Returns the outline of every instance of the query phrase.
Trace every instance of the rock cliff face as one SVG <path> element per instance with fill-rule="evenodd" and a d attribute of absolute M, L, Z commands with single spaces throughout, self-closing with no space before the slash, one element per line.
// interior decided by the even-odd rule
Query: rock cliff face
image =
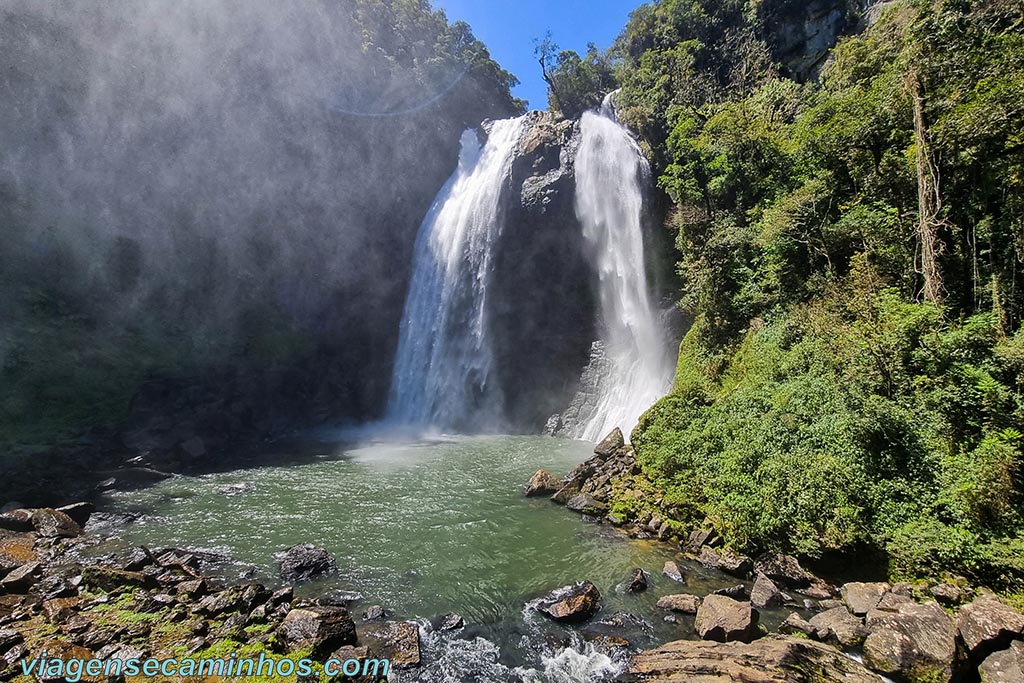
<path fill-rule="evenodd" d="M 758 6 L 758 13 L 766 39 L 772 50 L 774 58 L 781 63 L 797 78 L 803 80 L 816 78 L 829 56 L 829 52 L 842 35 L 859 31 L 877 19 L 886 6 L 892 4 L 891 0 L 813 0 L 809 2 L 799 2 L 792 0 L 767 0 Z"/>
<path fill-rule="evenodd" d="M 579 140 L 579 124 L 575 121 L 558 121 L 549 113 L 530 112 L 529 125 L 521 139 L 506 195 L 506 220 L 501 239 L 495 250 L 494 277 L 498 285 L 496 298 L 492 303 L 491 323 L 495 332 L 498 380 L 505 393 L 506 416 L 514 428 L 538 431 L 548 416 L 562 409 L 573 396 L 595 335 L 595 275 L 585 253 L 581 229 L 575 213 L 574 159 Z"/>

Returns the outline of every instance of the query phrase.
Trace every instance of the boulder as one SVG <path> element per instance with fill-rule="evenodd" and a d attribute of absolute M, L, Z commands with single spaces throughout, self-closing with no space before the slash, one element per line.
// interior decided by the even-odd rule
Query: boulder
<path fill-rule="evenodd" d="M 535 605 L 535 609 L 556 622 L 578 622 L 586 620 L 593 616 L 599 609 L 601 605 L 601 595 L 598 589 L 589 581 L 585 581 L 569 586 L 559 588 L 540 600 Z"/>
<path fill-rule="evenodd" d="M 804 570 L 797 559 L 791 556 L 779 553 L 768 553 L 759 557 L 753 564 L 754 573 L 764 575 L 774 583 L 781 586 L 797 589 L 810 587 L 813 576 Z"/>
<path fill-rule="evenodd" d="M 0 655 L 14 646 L 25 641 L 22 635 L 19 631 L 12 629 L 2 629 L 0 632 Z"/>
<path fill-rule="evenodd" d="M 346 609 L 339 607 L 310 606 L 301 608 L 294 608 L 289 611 L 275 632 L 276 638 L 288 653 L 306 649 L 316 658 L 321 657 L 340 647 L 357 643 L 355 626 Z"/>
<path fill-rule="evenodd" d="M 806 620 L 797 613 L 791 613 L 783 622 L 778 629 L 780 633 L 788 635 L 801 635 L 815 640 L 824 641 L 828 635 L 828 629 L 825 627 L 818 627 Z"/>
<path fill-rule="evenodd" d="M 713 640 L 719 642 L 727 642 L 736 641 L 749 642 L 757 636 L 758 613 L 749 602 L 740 602 L 724 596 L 709 595 L 701 603 L 698 610 L 695 625 L 697 633 L 705 640 Z"/>
<path fill-rule="evenodd" d="M 605 458 L 610 456 L 625 445 L 624 437 L 620 428 L 616 427 L 594 448 L 594 453 L 599 456 Z"/>
<path fill-rule="evenodd" d="M 705 545 L 696 559 L 706 567 L 720 571 L 741 578 L 747 577 L 752 568 L 752 561 L 748 557 L 735 553 L 728 549 L 720 551 Z"/>
<path fill-rule="evenodd" d="M 929 590 L 930 594 L 941 604 L 948 606 L 957 606 L 963 603 L 969 595 L 968 591 L 949 583 L 943 583 L 932 586 Z"/>
<path fill-rule="evenodd" d="M 440 622 L 437 628 L 440 631 L 453 631 L 465 627 L 465 620 L 461 615 L 454 613 L 449 613 L 441 618 Z"/>
<path fill-rule="evenodd" d="M 281 578 L 285 581 L 291 583 L 308 580 L 337 571 L 336 561 L 326 549 L 312 544 L 302 544 L 291 547 L 281 554 L 279 562 Z"/>
<path fill-rule="evenodd" d="M 0 582 L 0 588 L 9 593 L 25 593 L 37 580 L 41 570 L 41 566 L 39 562 L 28 562 L 16 568 L 8 573 Z"/>
<path fill-rule="evenodd" d="M 150 588 L 155 586 L 155 579 L 140 572 L 126 571 L 108 567 L 95 565 L 85 567 L 82 572 L 82 582 L 87 586 L 109 592 L 122 588 Z"/>
<path fill-rule="evenodd" d="M 840 589 L 840 593 L 843 599 L 855 615 L 864 616 L 870 611 L 876 608 L 883 595 L 890 591 L 890 584 L 881 582 L 866 583 L 862 582 L 852 582 L 843 585 Z"/>
<path fill-rule="evenodd" d="M 590 494 L 586 493 L 580 493 L 568 500 L 565 505 L 567 509 L 583 514 L 597 516 L 602 515 L 607 510 L 607 506 L 603 503 L 599 501 Z"/>
<path fill-rule="evenodd" d="M 562 481 L 546 470 L 541 468 L 533 475 L 527 483 L 524 489 L 524 494 L 526 497 L 549 496 L 557 492 L 563 485 Z"/>
<path fill-rule="evenodd" d="M 754 607 L 762 608 L 778 606 L 784 603 L 784 595 L 775 583 L 769 578 L 763 574 L 758 574 L 750 593 L 750 600 Z"/>
<path fill-rule="evenodd" d="M 413 622 L 386 622 L 362 627 L 359 633 L 359 642 L 365 646 L 378 657 L 389 659 L 392 667 L 401 668 L 407 668 L 419 665 L 421 660 L 418 625 Z"/>
<path fill-rule="evenodd" d="M 32 519 L 33 511 L 29 509 L 19 508 L 0 513 L 0 529 L 18 532 L 27 532 L 33 530 Z"/>
<path fill-rule="evenodd" d="M 972 658 L 979 661 L 995 651 L 1004 649 L 1009 646 L 1012 640 L 1019 639 L 1024 635 L 1024 615 L 1002 602 L 993 594 L 985 594 L 960 609 L 957 621 L 957 628 L 960 636 Z"/>
<path fill-rule="evenodd" d="M 988 656 L 980 666 L 978 670 L 980 677 L 981 683 L 1019 683 L 1024 681 L 1024 642 L 1014 641 L 1009 649 L 996 652 Z"/>
<path fill-rule="evenodd" d="M 64 513 L 69 517 L 77 524 L 84 529 L 89 519 L 96 509 L 94 504 L 87 502 L 79 502 L 72 504 L 56 508 L 60 512 Z"/>
<path fill-rule="evenodd" d="M 814 615 L 809 621 L 814 627 L 826 629 L 828 641 L 846 648 L 858 647 L 864 640 L 868 631 L 862 619 L 851 614 L 845 606 L 840 606 Z"/>
<path fill-rule="evenodd" d="M 627 679 L 656 683 L 818 683 L 824 681 L 841 681 L 845 683 L 878 683 L 878 677 L 863 666 L 832 647 L 797 637 L 769 636 L 748 644 L 737 642 L 723 643 L 686 640 L 675 641 L 637 655 L 632 659 L 627 672 Z"/>
<path fill-rule="evenodd" d="M 716 595 L 722 595 L 737 600 L 747 600 L 749 597 L 749 592 L 745 585 L 739 584 L 715 590 L 711 592 Z"/>
<path fill-rule="evenodd" d="M 382 621 L 386 619 L 388 615 L 387 611 L 381 605 L 370 605 L 362 615 L 362 619 L 364 622 L 373 621 Z"/>
<path fill-rule="evenodd" d="M 673 594 L 664 596 L 657 601 L 656 606 L 659 608 L 685 614 L 697 614 L 702 601 L 699 596 L 688 594 Z"/>
<path fill-rule="evenodd" d="M 909 602 L 898 605 L 898 611 L 873 610 L 868 617 L 868 627 L 870 631 L 863 644 L 864 662 L 871 669 L 886 675 L 914 681 L 949 682 L 953 678 L 956 653 L 956 631 L 950 618 L 937 603 L 920 604 Z"/>
<path fill-rule="evenodd" d="M 631 573 L 624 585 L 625 592 L 632 593 L 637 593 L 646 591 L 649 586 L 649 580 L 648 573 L 641 568 L 635 568 Z"/>
<path fill-rule="evenodd" d="M 713 530 L 703 529 L 699 529 L 691 532 L 684 549 L 695 554 L 699 553 L 705 545 L 714 545 L 718 540 L 717 533 Z"/>
<path fill-rule="evenodd" d="M 686 583 L 686 575 L 676 562 L 672 561 L 666 561 L 663 568 L 663 575 L 674 581 L 681 583 Z"/>
<path fill-rule="evenodd" d="M 39 508 L 32 513 L 32 524 L 39 536 L 49 538 L 71 538 L 81 535 L 82 529 L 72 518 L 63 512 L 50 508 Z"/>

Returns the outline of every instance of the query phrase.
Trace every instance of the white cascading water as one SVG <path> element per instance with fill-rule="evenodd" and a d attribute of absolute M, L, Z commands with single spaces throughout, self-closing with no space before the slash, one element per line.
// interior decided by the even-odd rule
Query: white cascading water
<path fill-rule="evenodd" d="M 414 271 L 405 305 L 387 410 L 387 421 L 405 426 L 451 429 L 479 428 L 496 422 L 501 416 L 501 397 L 491 378 L 492 354 L 486 318 L 492 246 L 501 232 L 500 201 L 523 125 L 523 118 L 494 121 L 487 142 L 481 147 L 474 130 L 463 132 L 458 168 L 445 184 L 421 225 L 415 246 Z"/>
<path fill-rule="evenodd" d="M 647 283 L 645 264 L 642 222 L 644 181 L 649 175 L 649 168 L 636 142 L 617 120 L 611 100 L 614 93 L 606 97 L 600 111 L 584 113 L 581 122 L 581 140 L 575 163 L 576 185 L 576 214 L 582 225 L 584 237 L 590 248 L 599 277 L 600 324 L 603 353 L 594 382 L 593 398 L 576 419 L 571 435 L 584 440 L 596 441 L 616 427 L 621 427 L 627 438 L 641 415 L 670 389 L 673 370 L 667 339 Z"/>

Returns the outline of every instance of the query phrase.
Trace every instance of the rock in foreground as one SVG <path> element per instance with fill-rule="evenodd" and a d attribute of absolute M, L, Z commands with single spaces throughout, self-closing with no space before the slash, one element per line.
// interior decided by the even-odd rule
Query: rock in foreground
<path fill-rule="evenodd" d="M 627 681 L 667 683 L 697 682 L 702 683 L 818 683 L 822 681 L 841 681 L 845 683 L 878 683 L 879 678 L 863 666 L 832 647 L 797 637 L 772 636 L 747 644 L 681 640 L 641 653 L 634 658 L 624 678 Z"/>
<path fill-rule="evenodd" d="M 695 625 L 697 632 L 703 639 L 724 642 L 738 641 L 749 642 L 756 637 L 759 614 L 748 602 L 740 602 L 722 595 L 709 595 L 701 603 L 698 610 Z"/>

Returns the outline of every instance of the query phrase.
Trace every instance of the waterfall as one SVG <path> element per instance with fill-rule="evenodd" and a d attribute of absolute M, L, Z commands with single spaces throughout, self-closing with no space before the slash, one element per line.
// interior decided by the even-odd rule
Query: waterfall
<path fill-rule="evenodd" d="M 595 347 L 590 366 L 584 376 L 586 397 L 576 405 L 568 435 L 595 442 L 618 425 L 628 437 L 643 412 L 669 390 L 673 374 L 670 347 L 647 283 L 642 224 L 644 187 L 649 175 L 649 168 L 638 146 L 625 128 L 618 123 L 611 100 L 613 93 L 606 98 L 599 112 L 586 112 L 581 119 L 581 139 L 575 165 L 577 185 L 575 207 L 599 277 L 599 293 L 601 341 Z"/>
<path fill-rule="evenodd" d="M 414 249 L 413 274 L 403 314 L 387 412 L 387 421 L 409 426 L 445 429 L 477 429 L 496 425 L 502 413 L 501 396 L 491 377 L 493 358 L 486 317 L 493 245 L 501 231 L 500 201 L 524 121 L 523 117 L 493 122 L 486 144 L 481 145 L 474 130 L 463 132 L 458 167 L 442 189 L 421 225 Z"/>

